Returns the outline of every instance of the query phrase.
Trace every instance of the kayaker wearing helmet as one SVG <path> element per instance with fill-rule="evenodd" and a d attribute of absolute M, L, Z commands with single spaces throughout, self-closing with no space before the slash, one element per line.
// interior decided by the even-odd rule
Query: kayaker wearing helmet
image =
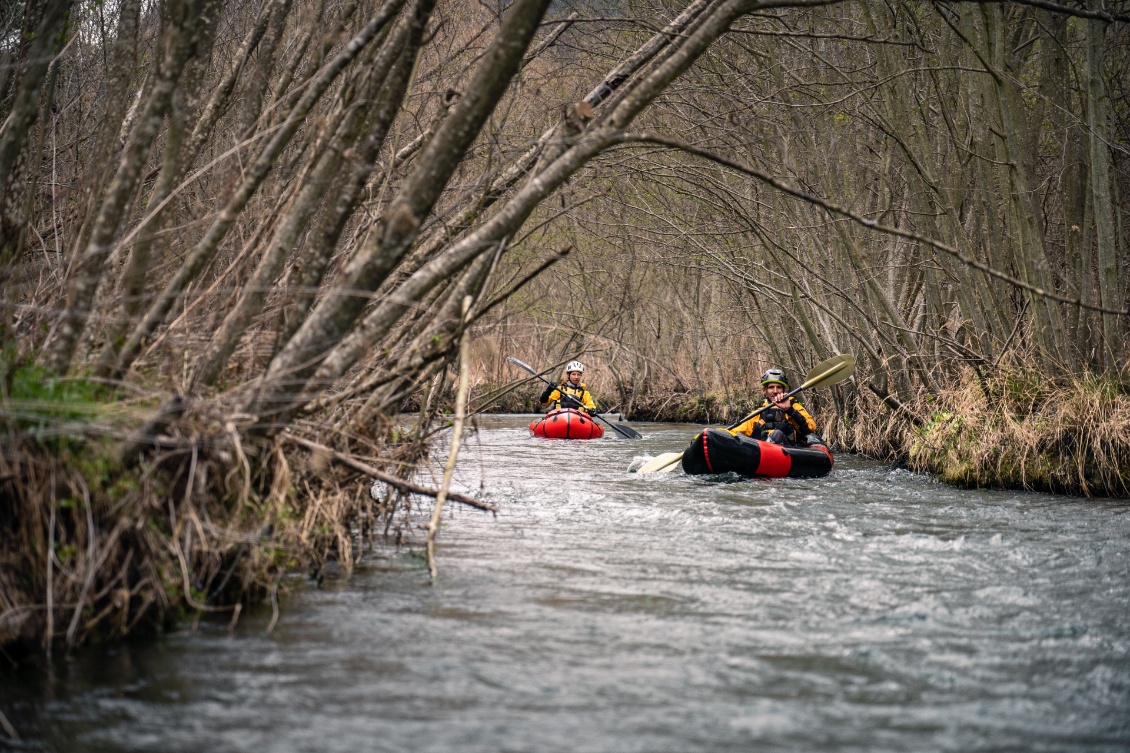
<path fill-rule="evenodd" d="M 782 369 L 770 368 L 761 376 L 761 384 L 765 398 L 761 406 L 774 406 L 731 430 L 733 434 L 744 434 L 753 438 L 778 444 L 788 444 L 806 446 L 808 434 L 817 434 L 817 423 L 800 403 L 791 398 L 784 398 L 789 389 L 788 379 Z"/>
<path fill-rule="evenodd" d="M 539 398 L 543 406 L 548 405 L 550 410 L 561 408 L 573 408 L 583 410 L 589 413 L 595 413 L 596 405 L 592 396 L 588 391 L 585 384 L 581 382 L 584 366 L 580 361 L 571 361 L 565 366 L 564 373 L 566 378 L 558 386 L 548 385 Z M 573 397 L 580 405 L 564 396 Z"/>

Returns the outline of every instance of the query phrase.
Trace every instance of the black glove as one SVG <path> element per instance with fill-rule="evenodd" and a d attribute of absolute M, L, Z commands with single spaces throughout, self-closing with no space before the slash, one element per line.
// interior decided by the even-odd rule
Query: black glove
<path fill-rule="evenodd" d="M 548 385 L 541 395 L 540 398 L 540 402 L 544 403 L 548 402 L 551 394 L 556 389 L 556 385 Z"/>
<path fill-rule="evenodd" d="M 597 416 L 601 415 L 601 411 L 596 410 L 598 409 L 592 408 L 594 409 L 586 409 L 590 416 Z"/>

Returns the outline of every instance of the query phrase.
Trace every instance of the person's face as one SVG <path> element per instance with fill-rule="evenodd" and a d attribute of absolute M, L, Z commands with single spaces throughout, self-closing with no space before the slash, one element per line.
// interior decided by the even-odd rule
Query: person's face
<path fill-rule="evenodd" d="M 578 371 L 573 371 L 568 373 L 568 379 L 573 385 L 577 385 L 581 382 L 582 372 Z"/>
<path fill-rule="evenodd" d="M 770 401 L 775 402 L 779 401 L 786 393 L 786 389 L 780 384 L 773 383 L 763 387 L 763 391 L 765 395 Z"/>

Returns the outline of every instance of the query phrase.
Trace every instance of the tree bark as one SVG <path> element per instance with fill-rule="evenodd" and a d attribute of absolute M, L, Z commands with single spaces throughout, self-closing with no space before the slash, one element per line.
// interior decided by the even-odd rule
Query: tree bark
<path fill-rule="evenodd" d="M 23 34 L 27 53 L 18 57 L 23 73 L 13 79 L 14 94 L 10 111 L 6 114 L 0 134 L 0 283 L 6 278 L 9 263 L 21 247 L 28 217 L 24 216 L 24 198 L 19 190 L 17 164 L 22 151 L 40 111 L 40 95 L 56 53 L 61 49 L 72 0 L 52 1 L 28 2 L 25 8 Z"/>
<path fill-rule="evenodd" d="M 70 290 L 58 337 L 49 349 L 46 361 L 49 368 L 57 373 L 64 373 L 69 367 L 90 314 L 94 299 L 105 272 L 105 263 L 136 187 L 159 127 L 169 107 L 175 87 L 192 48 L 192 37 L 199 29 L 201 0 L 184 0 L 170 3 L 164 8 L 168 14 L 163 33 L 163 50 L 157 74 L 141 116 L 131 134 L 113 179 L 107 187 L 85 249 L 79 261 Z"/>
<path fill-rule="evenodd" d="M 362 103 L 346 102 L 346 116 L 321 154 L 310 178 L 305 183 L 291 210 L 279 227 L 242 295 L 211 341 L 193 378 L 194 387 L 213 383 L 230 356 L 248 325 L 260 310 L 287 258 L 297 243 L 299 236 L 341 167 L 345 150 L 352 148 L 364 134 L 361 128 L 371 117 L 363 102 L 369 100 L 382 115 L 372 126 L 364 149 L 374 155 L 379 151 L 407 89 L 427 17 L 418 12 L 402 21 L 384 45 L 369 73 L 369 87 L 361 93 Z M 396 70 L 390 78 L 389 73 L 395 64 Z"/>
<path fill-rule="evenodd" d="M 135 327 L 121 350 L 115 370 L 116 375 L 124 374 L 138 354 L 143 342 L 156 330 L 186 287 L 213 257 L 238 216 L 264 180 L 279 156 L 300 127 L 315 104 L 345 67 L 391 22 L 404 0 L 389 0 L 376 15 L 345 47 L 309 86 L 286 120 L 247 171 L 237 189 L 229 198 L 205 234 L 189 254 L 174 277 L 152 304 L 144 317 Z"/>
<path fill-rule="evenodd" d="M 1103 81 L 1103 38 L 1106 22 L 1097 20 L 1085 22 L 1087 49 L 1087 85 L 1086 114 L 1088 129 L 1089 163 L 1092 214 L 1094 221 L 1096 257 L 1098 265 L 1100 301 L 1104 308 L 1118 309 L 1126 306 L 1126 296 L 1121 284 L 1118 263 L 1110 182 L 1110 157 L 1108 144 L 1107 109 L 1107 98 Z M 1120 316 L 1103 312 L 1101 320 L 1107 369 L 1118 370 L 1123 354 L 1127 353 L 1126 328 Z M 1093 10 L 1100 10 L 1102 4 L 1096 0 L 1089 0 L 1088 7 Z"/>
<path fill-rule="evenodd" d="M 301 391 L 307 377 L 318 367 L 327 344 L 337 343 L 351 328 L 368 300 L 357 293 L 376 289 L 408 251 L 424 216 L 430 212 L 463 156 L 508 87 L 549 4 L 549 0 L 516 0 L 506 13 L 499 32 L 462 97 L 415 160 L 415 167 L 385 213 L 383 233 L 372 233 L 373 243 L 367 243 L 344 269 L 336 287 L 339 292 L 325 296 L 268 368 L 266 389 L 256 401 L 252 412 L 274 411 L 278 404 L 292 402 L 287 395 Z M 280 379 L 288 383 L 279 395 Z"/>

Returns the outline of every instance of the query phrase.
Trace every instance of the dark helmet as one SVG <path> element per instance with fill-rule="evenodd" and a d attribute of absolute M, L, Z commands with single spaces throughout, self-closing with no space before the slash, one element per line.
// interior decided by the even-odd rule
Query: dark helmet
<path fill-rule="evenodd" d="M 789 384 L 784 371 L 776 368 L 770 368 L 764 372 L 761 378 L 761 385 L 763 388 L 770 384 L 779 384 L 787 390 L 789 389 Z"/>

